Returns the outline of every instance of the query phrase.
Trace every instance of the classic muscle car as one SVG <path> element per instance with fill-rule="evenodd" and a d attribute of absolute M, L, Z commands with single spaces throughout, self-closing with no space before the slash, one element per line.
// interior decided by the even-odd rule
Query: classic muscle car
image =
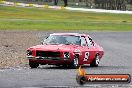
<path fill-rule="evenodd" d="M 102 47 L 101 47 L 93 41 L 93 40 L 88 34 L 70 33 L 52 33 L 54 34 L 50 34 L 47 38 L 43 40 L 42 44 L 40 45 L 33 46 L 27 49 L 27 57 L 29 61 L 29 66 L 32 68 L 36 68 L 40 65 L 46 65 L 44 64 L 53 65 L 60 66 L 60 65 L 64 66 L 68 66 L 74 68 L 76 68 L 80 66 L 80 65 L 89 64 L 93 67 L 97 67 L 99 64 L 100 60 L 102 57 L 104 53 L 104 51 Z"/>

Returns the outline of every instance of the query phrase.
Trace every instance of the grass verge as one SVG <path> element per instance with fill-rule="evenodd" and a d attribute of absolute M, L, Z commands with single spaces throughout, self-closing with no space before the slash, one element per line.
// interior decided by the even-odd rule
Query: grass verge
<path fill-rule="evenodd" d="M 79 12 L 75 11 L 59 10 L 54 10 L 42 8 L 28 8 L 12 7 L 8 7 L 0 6 L 0 30 L 81 30 L 98 31 L 132 31 L 132 15 L 128 14 L 114 14 L 89 12 Z"/>

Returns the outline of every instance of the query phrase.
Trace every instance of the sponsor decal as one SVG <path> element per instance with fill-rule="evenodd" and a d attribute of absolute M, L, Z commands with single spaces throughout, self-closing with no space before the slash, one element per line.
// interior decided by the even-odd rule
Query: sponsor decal
<path fill-rule="evenodd" d="M 115 83 L 113 84 L 118 83 L 130 83 L 131 81 L 131 76 L 128 74 L 87 74 L 84 69 L 81 68 L 81 65 L 78 70 L 78 72 L 76 76 L 76 80 L 78 84 L 82 85 L 88 83 Z"/>

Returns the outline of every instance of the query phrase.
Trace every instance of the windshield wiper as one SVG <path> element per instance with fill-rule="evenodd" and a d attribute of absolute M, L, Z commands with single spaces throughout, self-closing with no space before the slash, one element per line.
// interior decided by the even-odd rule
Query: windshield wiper
<path fill-rule="evenodd" d="M 76 45 L 73 43 L 67 43 L 64 45 Z"/>
<path fill-rule="evenodd" d="M 61 43 L 48 43 L 52 45 L 57 45 Z"/>

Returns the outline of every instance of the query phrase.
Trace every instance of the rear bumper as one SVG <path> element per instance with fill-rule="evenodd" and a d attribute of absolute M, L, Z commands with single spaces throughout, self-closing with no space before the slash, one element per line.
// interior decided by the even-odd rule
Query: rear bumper
<path fill-rule="evenodd" d="M 27 58 L 28 58 L 30 62 L 42 64 L 56 65 L 60 65 L 67 64 L 71 63 L 70 58 L 59 58 L 55 57 L 57 58 L 49 57 L 39 57 L 27 56 Z"/>

